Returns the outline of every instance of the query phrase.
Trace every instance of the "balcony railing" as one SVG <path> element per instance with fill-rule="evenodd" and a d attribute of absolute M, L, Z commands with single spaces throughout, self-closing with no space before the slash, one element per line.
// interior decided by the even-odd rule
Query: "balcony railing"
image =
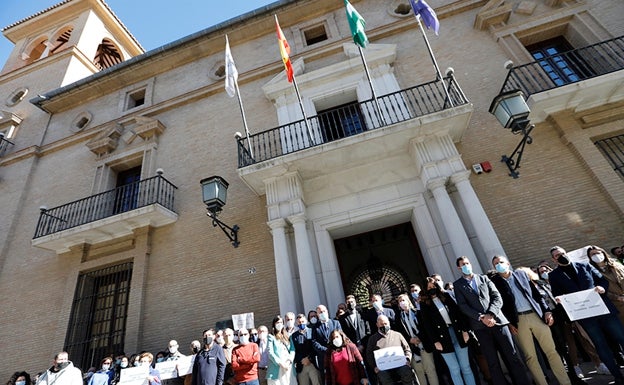
<path fill-rule="evenodd" d="M 298 121 L 245 137 L 237 138 L 238 150 L 238 164 L 240 168 L 344 138 L 350 136 L 398 123 L 468 103 L 469 102 L 453 76 L 448 76 L 444 82 L 434 81 L 378 97 L 376 101 L 372 99 L 360 103 L 356 102 L 323 112 L 308 118 L 307 125 L 304 120 Z"/>
<path fill-rule="evenodd" d="M 174 192 L 178 188 L 161 175 L 153 177 L 119 187 L 115 189 L 101 193 L 50 209 L 42 209 L 33 239 L 41 237 L 106 218 L 153 204 L 158 204 L 174 212 Z"/>
<path fill-rule="evenodd" d="M 14 145 L 13 143 L 0 134 L 0 157 L 4 156 L 4 155 L 8 150 L 8 149 Z"/>
<path fill-rule="evenodd" d="M 504 83 L 501 92 L 520 90 L 528 97 L 533 94 L 596 77 L 624 69 L 624 35 L 616 38 L 581 48 L 546 57 L 536 61 L 515 67 L 510 70 Z"/>

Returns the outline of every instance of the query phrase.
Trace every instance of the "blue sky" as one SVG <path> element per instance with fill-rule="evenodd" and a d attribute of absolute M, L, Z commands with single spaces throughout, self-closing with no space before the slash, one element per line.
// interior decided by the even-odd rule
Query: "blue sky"
<path fill-rule="evenodd" d="M 272 3 L 277 0 L 230 0 L 226 1 L 208 0 L 179 0 L 175 1 L 153 0 L 104 0 L 139 42 L 146 51 L 150 50 L 232 18 Z M 0 29 L 61 2 L 61 0 L 0 0 Z M 0 68 L 3 66 L 13 47 L 12 43 L 2 35 L 0 39 Z"/>

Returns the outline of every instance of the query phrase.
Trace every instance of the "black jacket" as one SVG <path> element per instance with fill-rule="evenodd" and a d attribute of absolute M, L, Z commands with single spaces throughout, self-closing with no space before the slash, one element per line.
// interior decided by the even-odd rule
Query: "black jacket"
<path fill-rule="evenodd" d="M 421 325 L 427 340 L 432 344 L 437 342 L 441 343 L 443 349 L 440 353 L 450 353 L 455 351 L 448 326 L 434 303 L 428 299 L 420 302 L 420 314 L 423 321 Z M 465 347 L 468 345 L 464 341 L 462 332 L 469 332 L 469 327 L 466 318 L 450 295 L 442 292 L 443 302 L 448 312 L 455 335 L 461 347 Z"/>

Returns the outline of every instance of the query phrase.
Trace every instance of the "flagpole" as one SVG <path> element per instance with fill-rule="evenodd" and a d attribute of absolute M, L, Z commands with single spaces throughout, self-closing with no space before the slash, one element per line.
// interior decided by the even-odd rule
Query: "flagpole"
<path fill-rule="evenodd" d="M 358 48 L 360 55 L 370 87 L 372 94 L 372 96 L 375 102 L 378 114 L 379 114 L 380 120 L 382 124 L 385 124 L 385 120 L 381 111 L 380 105 L 375 92 L 372 81 L 366 61 L 363 52 L 362 48 L 359 44 L 355 44 Z"/>
<path fill-rule="evenodd" d="M 447 98 L 449 102 L 451 107 L 455 107 L 454 106 L 444 80 L 441 73 L 434 55 L 427 37 L 424 29 L 421 22 L 421 18 L 420 14 L 416 14 L 416 18 L 422 35 L 429 53 L 431 59 L 433 63 L 437 78 L 441 81 Z"/>
<path fill-rule="evenodd" d="M 235 84 L 236 92 L 239 103 L 239 105 L 244 126 L 246 134 L 250 155 L 253 159 L 253 151 L 250 140 L 250 134 L 247 123 L 244 110 L 242 101 L 237 80 L 235 80 Z"/>
<path fill-rule="evenodd" d="M 315 144 L 315 142 L 313 138 L 312 132 L 305 110 L 299 90 L 296 80 L 296 78 L 293 70 L 293 75 L 292 77 L 293 83 L 299 103 L 306 127 L 309 139 L 311 143 L 311 144 Z"/>

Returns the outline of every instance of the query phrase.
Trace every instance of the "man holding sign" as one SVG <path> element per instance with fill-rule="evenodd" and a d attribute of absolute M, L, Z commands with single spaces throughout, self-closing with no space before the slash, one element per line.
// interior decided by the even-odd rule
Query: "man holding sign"
<path fill-rule="evenodd" d="M 377 332 L 370 336 L 367 346 L 366 355 L 367 362 L 377 375 L 378 380 L 380 385 L 392 385 L 395 381 L 394 377 L 401 381 L 403 385 L 409 385 L 413 383 L 414 377 L 410 364 L 412 354 L 409 345 L 401 333 L 390 329 L 390 322 L 387 316 L 382 314 L 378 316 L 376 325 L 377 327 Z"/>
<path fill-rule="evenodd" d="M 616 385 L 624 385 L 624 378 L 607 343 L 609 337 L 616 341 L 620 346 L 624 347 L 624 328 L 617 316 L 617 311 L 606 295 L 609 283 L 596 268 L 586 263 L 572 262 L 564 249 L 558 246 L 554 246 L 550 250 L 551 256 L 558 266 L 548 276 L 552 289 L 552 293 L 556 298 L 557 302 L 561 303 L 570 298 L 574 299 L 577 293 L 592 289 L 599 294 L 608 310 L 608 315 L 601 311 L 592 316 L 584 314 L 582 319 L 577 320 L 585 330 L 594 344 L 599 356 L 614 377 Z M 571 319 L 575 319 L 576 309 L 569 306 L 566 310 Z M 583 306 L 579 306 L 578 312 L 583 312 Z M 583 303 L 583 301 L 573 301 L 575 303 Z"/>

